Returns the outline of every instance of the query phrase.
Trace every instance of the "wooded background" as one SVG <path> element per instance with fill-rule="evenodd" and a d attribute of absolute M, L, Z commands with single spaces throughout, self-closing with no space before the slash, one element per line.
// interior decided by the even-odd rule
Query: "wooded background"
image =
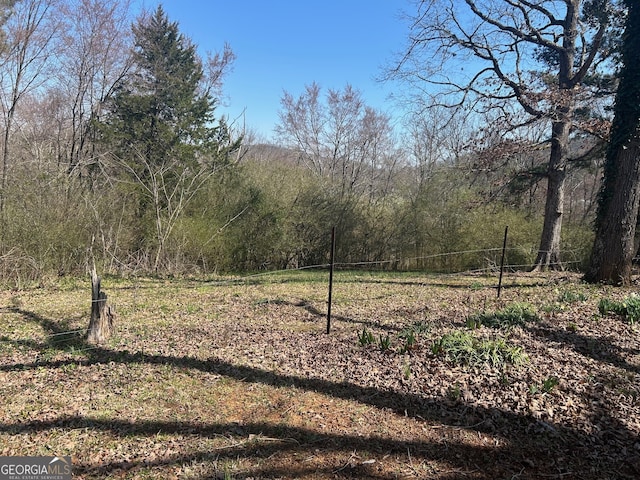
<path fill-rule="evenodd" d="M 486 266 L 490 260 L 482 250 L 501 247 L 504 228 L 509 225 L 509 264 L 580 269 L 587 267 L 594 240 L 593 227 L 620 63 L 619 48 L 626 11 L 622 2 L 568 0 L 529 2 L 473 1 L 415 2 L 414 44 L 401 59 L 389 59 L 388 77 L 401 83 L 407 108 L 401 122 L 365 104 L 362 93 L 349 85 L 324 89 L 312 82 L 299 97 L 283 93 L 276 140 L 270 143 L 216 113 L 226 76 L 235 58 L 231 45 L 221 45 L 219 52 L 204 58 L 160 7 L 150 12 L 135 12 L 127 0 L 26 0 L 4 3 L 3 45 L 0 61 L 2 117 L 0 188 L 0 280 L 13 284 L 40 280 L 46 276 L 85 273 L 95 259 L 101 272 L 116 274 L 204 274 L 290 268 L 327 262 L 331 228 L 337 230 L 337 262 L 384 262 L 385 268 L 461 271 Z M 487 64 L 461 83 L 446 74 L 464 51 Z M 431 82 L 447 88 L 428 93 L 416 86 L 429 72 Z M 455 251 L 478 251 L 462 255 L 426 261 L 425 257 Z M 555 217 L 553 236 L 545 241 L 548 217 Z M 549 207 L 550 188 L 562 201 Z"/>

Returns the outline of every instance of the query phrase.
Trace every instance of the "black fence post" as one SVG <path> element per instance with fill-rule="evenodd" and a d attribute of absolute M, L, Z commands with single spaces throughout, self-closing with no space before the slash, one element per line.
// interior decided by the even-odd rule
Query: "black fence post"
<path fill-rule="evenodd" d="M 330 262 L 329 287 L 328 297 L 327 320 L 327 328 L 326 333 L 329 334 L 330 333 L 331 319 L 332 295 L 333 276 L 334 268 L 335 246 L 335 232 L 336 228 L 333 226 L 331 232 L 331 239 Z"/>
<path fill-rule="evenodd" d="M 508 230 L 508 226 L 505 227 L 505 228 L 503 244 L 501 260 L 499 278 L 499 280 L 497 292 L 497 298 L 500 298 L 501 291 L 502 285 L 503 272 L 505 259 L 506 249 Z"/>

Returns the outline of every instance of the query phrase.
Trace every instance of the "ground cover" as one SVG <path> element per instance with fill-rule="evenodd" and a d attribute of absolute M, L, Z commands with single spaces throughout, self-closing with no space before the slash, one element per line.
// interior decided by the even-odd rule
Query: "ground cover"
<path fill-rule="evenodd" d="M 508 275 L 500 299 L 496 298 L 495 277 L 336 272 L 331 333 L 326 335 L 327 272 L 293 272 L 258 276 L 240 281 L 229 279 L 103 279 L 103 285 L 118 313 L 115 336 L 104 346 L 88 346 L 80 336 L 88 324 L 90 293 L 88 280 L 63 280 L 38 288 L 0 293 L 0 455 L 72 455 L 75 479 L 109 478 L 311 478 L 628 479 L 640 477 L 640 333 L 634 317 L 624 315 L 635 303 L 634 290 L 584 285 L 573 275 Z"/>

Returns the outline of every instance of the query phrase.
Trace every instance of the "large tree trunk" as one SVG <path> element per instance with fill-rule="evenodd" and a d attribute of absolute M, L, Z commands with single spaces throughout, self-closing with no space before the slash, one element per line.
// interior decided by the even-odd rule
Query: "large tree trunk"
<path fill-rule="evenodd" d="M 631 284 L 632 261 L 635 250 L 635 237 L 640 199 L 640 7 L 635 0 L 625 0 L 629 10 L 623 42 L 622 51 L 623 65 L 614 110 L 615 114 L 611 130 L 611 139 L 606 159 L 603 183 L 600 193 L 596 223 L 596 235 L 589 269 L 585 277 L 586 281 L 613 283 L 627 285 Z"/>
<path fill-rule="evenodd" d="M 574 64 L 576 56 L 576 40 L 578 36 L 578 30 L 580 6 L 580 0 L 566 1 L 567 10 L 563 27 L 562 51 L 559 53 L 558 90 L 559 96 L 553 101 L 556 106 L 552 125 L 551 150 L 547 173 L 548 181 L 544 223 L 539 250 L 533 270 L 563 269 L 560 254 L 560 245 L 564 206 L 564 199 L 569 137 L 574 115 L 576 98 L 575 86 L 579 81 L 580 74 L 574 72 Z"/>
<path fill-rule="evenodd" d="M 538 254 L 534 266 L 534 271 L 538 270 L 555 269 L 560 271 L 563 267 L 561 261 L 561 234 L 564 206 L 566 171 L 566 159 L 571 121 L 566 118 L 563 122 L 554 122 L 552 129 L 552 136 L 550 158 L 547 173 L 547 189 L 543 229 Z"/>
<path fill-rule="evenodd" d="M 585 278 L 592 282 L 602 282 L 626 285 L 631 284 L 632 268 L 632 262 L 635 252 L 635 236 L 640 200 L 640 141 L 638 137 L 640 129 L 636 133 L 628 143 L 619 147 L 615 157 L 616 171 L 610 190 L 611 196 L 607 203 L 597 227 L 590 267 Z"/>

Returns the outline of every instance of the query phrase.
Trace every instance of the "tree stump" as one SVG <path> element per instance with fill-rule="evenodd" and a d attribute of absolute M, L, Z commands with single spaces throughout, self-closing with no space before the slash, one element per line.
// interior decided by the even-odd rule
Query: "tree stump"
<path fill-rule="evenodd" d="M 100 344 L 105 342 L 114 331 L 115 323 L 115 311 L 111 306 L 107 305 L 107 295 L 100 291 L 100 278 L 97 274 L 94 266 L 91 273 L 92 279 L 92 296 L 91 317 L 87 335 L 87 342 L 91 344 Z"/>

